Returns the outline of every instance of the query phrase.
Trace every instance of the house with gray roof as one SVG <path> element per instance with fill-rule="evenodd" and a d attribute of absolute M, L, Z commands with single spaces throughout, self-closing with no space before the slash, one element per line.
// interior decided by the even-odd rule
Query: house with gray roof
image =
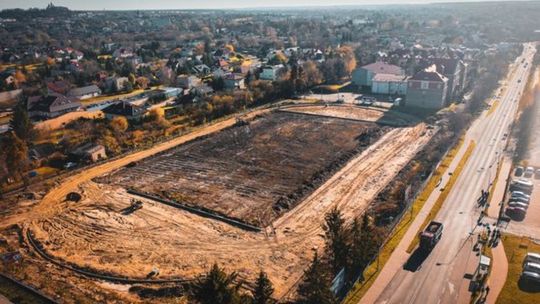
<path fill-rule="evenodd" d="M 379 61 L 374 63 L 363 66 L 354 70 L 352 74 L 352 83 L 357 86 L 362 87 L 366 86 L 371 87 L 372 83 L 373 77 L 378 74 L 387 74 L 394 75 L 405 76 L 405 72 L 401 67 L 383 62 Z"/>
<path fill-rule="evenodd" d="M 98 86 L 94 85 L 93 85 L 82 87 L 71 89 L 67 94 L 68 97 L 75 97 L 81 100 L 87 99 L 101 95 L 101 90 Z"/>
<path fill-rule="evenodd" d="M 69 98 L 63 95 L 57 94 L 50 94 L 52 95 L 43 96 L 36 98 L 29 98 L 29 104 L 29 117 L 34 118 L 52 118 L 57 117 L 66 113 L 76 111 L 82 106 L 78 99 L 74 98 Z"/>

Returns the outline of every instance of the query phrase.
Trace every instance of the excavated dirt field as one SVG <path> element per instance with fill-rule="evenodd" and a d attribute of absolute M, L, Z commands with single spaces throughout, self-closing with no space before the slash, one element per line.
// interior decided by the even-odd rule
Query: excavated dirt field
<path fill-rule="evenodd" d="M 422 124 L 389 130 L 360 152 L 354 155 L 335 173 L 327 173 L 327 178 L 293 207 L 276 218 L 260 232 L 250 232 L 213 219 L 207 218 L 164 204 L 130 195 L 119 179 L 127 170 L 141 169 L 148 160 L 157 160 L 171 153 L 181 157 L 183 149 L 193 149 L 210 138 L 235 138 L 230 130 L 246 130 L 246 126 L 229 128 L 235 121 L 228 120 L 207 127 L 171 142 L 82 171 L 58 183 L 44 198 L 25 214 L 9 216 L 0 227 L 7 227 L 17 223 L 24 232 L 31 232 L 42 250 L 59 265 L 68 265 L 94 273 L 134 279 L 145 279 L 154 267 L 160 269 L 158 279 L 194 278 L 207 270 L 215 261 L 230 271 L 237 271 L 241 277 L 252 282 L 262 268 L 267 272 L 275 287 L 275 297 L 283 301 L 287 299 L 301 277 L 315 251 L 321 251 L 324 245 L 322 225 L 326 213 L 336 206 L 350 219 L 361 214 L 376 196 L 432 137 L 432 131 Z M 370 123 L 297 114 L 274 113 L 251 122 L 249 135 L 255 133 L 252 128 L 261 128 L 257 136 L 251 135 L 250 144 L 262 143 L 256 152 L 247 144 L 228 142 L 233 147 L 207 145 L 191 151 L 213 156 L 205 168 L 232 163 L 230 159 L 247 162 L 239 168 L 254 168 L 249 158 L 241 158 L 242 151 L 252 157 L 273 156 L 266 168 L 277 168 L 279 154 L 264 150 L 282 151 L 281 159 L 285 161 L 291 157 L 302 164 L 290 164 L 305 171 L 313 165 L 305 164 L 311 162 L 320 166 L 309 170 L 316 172 L 325 168 L 324 162 L 316 157 L 326 157 L 326 162 L 336 159 L 337 148 L 324 146 L 340 145 L 341 149 L 354 149 L 359 142 L 353 137 L 369 129 L 382 130 L 381 126 Z M 26 265 L 36 265 L 24 269 L 24 279 L 53 295 L 69 293 L 100 300 L 103 294 L 108 293 L 127 302 L 142 301 L 129 291 L 131 284 L 115 284 L 78 275 L 74 271 L 57 266 L 38 256 L 27 240 L 22 251 Z M 295 133 L 287 119 L 280 124 L 267 121 L 270 117 L 297 117 L 301 118 L 291 120 L 300 128 L 318 128 L 319 132 L 304 131 L 309 137 L 296 136 L 294 141 L 277 144 L 272 139 Z M 219 173 L 211 171 L 214 177 L 212 181 L 220 195 L 242 199 L 239 193 L 220 185 Z M 266 202 L 251 203 L 246 199 L 240 200 L 254 208 L 269 208 L 280 195 L 256 194 Z M 278 178 L 288 179 L 293 170 L 284 172 L 272 170 L 271 181 L 283 187 L 289 186 Z M 143 208 L 129 214 L 123 212 L 132 199 L 142 199 Z M 82 194 L 82 200 L 76 203 L 63 200 L 72 190 Z M 161 180 L 141 174 L 138 178 L 149 178 L 142 186 L 167 184 Z M 163 176 L 180 170 L 171 165 L 162 169 Z M 261 179 L 257 182 L 262 192 L 273 186 Z M 208 137 L 185 143 L 197 134 L 206 136 L 212 131 L 219 131 Z M 137 167 L 123 168 L 132 161 L 138 161 Z M 104 174 L 112 171 L 110 184 Z M 236 176 L 221 168 L 222 175 Z M 270 133 L 261 131 L 272 125 Z M 301 182 L 289 189 L 297 189 Z M 317 155 L 312 147 L 320 149 Z M 175 144 L 184 143 L 170 150 Z M 311 176 L 304 173 L 304 180 Z M 297 156 L 304 153 L 310 157 Z M 294 153 L 286 150 L 294 148 Z"/>
<path fill-rule="evenodd" d="M 282 108 L 282 111 L 293 113 L 301 113 L 318 116 L 342 118 L 351 120 L 377 122 L 376 123 L 394 126 L 405 126 L 418 123 L 419 122 L 416 117 L 400 112 L 389 110 L 370 108 L 366 108 L 354 105 L 341 104 L 343 105 L 299 105 Z"/>
<path fill-rule="evenodd" d="M 124 168 L 108 176 L 96 179 L 96 181 L 135 189 L 196 206 L 203 207 L 257 226 L 266 226 L 278 215 L 289 209 L 324 181 L 329 174 L 334 172 L 354 155 L 360 152 L 390 129 L 370 122 L 351 121 L 329 117 L 317 117 L 296 113 L 274 112 L 258 118 L 245 125 L 232 127 L 202 139 L 178 147 L 154 157 L 149 158 L 132 167 Z"/>

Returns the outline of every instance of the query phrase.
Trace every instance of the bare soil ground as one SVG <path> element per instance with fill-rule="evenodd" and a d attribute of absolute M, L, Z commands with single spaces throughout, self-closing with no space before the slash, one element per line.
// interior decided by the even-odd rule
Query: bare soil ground
<path fill-rule="evenodd" d="M 375 122 L 397 126 L 404 126 L 418 123 L 418 119 L 408 114 L 390 110 L 383 109 L 369 108 L 349 104 L 335 105 L 323 105 L 320 104 L 316 105 L 299 105 L 287 107 L 283 107 L 282 111 L 298 113 L 304 113 L 308 114 L 349 119 L 354 120 Z"/>
<path fill-rule="evenodd" d="M 315 117 L 301 114 L 277 112 L 266 115 L 255 120 L 246 125 L 232 127 L 202 139 L 183 145 L 151 158 L 146 159 L 135 166 L 121 169 L 115 173 L 96 180 L 124 187 L 129 187 L 186 203 L 190 205 L 201 206 L 255 225 L 267 226 L 278 215 L 292 207 L 313 189 L 313 185 L 323 181 L 328 173 L 333 171 L 353 156 L 364 149 L 390 129 L 382 128 L 376 124 L 350 121 L 327 117 Z"/>
<path fill-rule="evenodd" d="M 232 126 L 235 119 L 229 119 L 152 148 L 83 171 L 59 183 L 37 204 L 28 207 L 25 213 L 4 215 L 0 227 L 2 233 L 14 224 L 21 225 L 23 231 L 31 230 L 46 252 L 56 260 L 85 268 L 89 271 L 136 278 L 145 278 L 154 266 L 160 270 L 160 278 L 193 278 L 206 271 L 215 261 L 230 271 L 238 271 L 242 278 L 253 280 L 261 268 L 267 272 L 276 289 L 275 297 L 285 298 L 301 277 L 314 251 L 321 251 L 324 244 L 321 227 L 325 213 L 335 206 L 339 207 L 349 219 L 362 213 L 377 194 L 431 138 L 431 131 L 423 124 L 390 130 L 377 141 L 358 154 L 297 205 L 267 226 L 263 233 L 248 232 L 241 229 L 152 201 L 144 200 L 143 208 L 126 216 L 121 211 L 129 205 L 132 196 L 120 185 L 93 182 L 92 179 L 121 168 L 126 165 L 161 152 L 165 154 L 182 147 L 170 149 L 193 139 Z M 130 285 L 109 284 L 80 276 L 71 271 L 56 266 L 38 257 L 32 249 L 23 245 L 22 252 L 25 262 L 20 269 L 22 279 L 53 295 L 69 294 L 68 301 L 77 295 L 100 301 L 107 292 L 128 302 L 144 301 L 127 291 Z M 65 197 L 70 191 L 78 191 L 84 198 L 78 203 L 66 202 Z M 345 146 L 354 146 L 349 139 L 330 139 Z M 306 143 L 300 152 L 310 153 Z M 10 244 L 16 244 L 16 235 Z M 319 138 L 311 135 L 310 140 Z"/>

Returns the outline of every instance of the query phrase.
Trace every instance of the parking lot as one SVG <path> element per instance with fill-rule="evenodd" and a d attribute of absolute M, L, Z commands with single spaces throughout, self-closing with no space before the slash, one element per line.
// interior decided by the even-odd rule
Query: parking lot
<path fill-rule="evenodd" d="M 314 93 L 302 96 L 300 98 L 309 99 L 316 99 L 321 100 L 325 102 L 336 102 L 350 104 L 360 104 L 368 106 L 380 107 L 385 108 L 389 108 L 393 106 L 393 102 L 389 101 L 387 96 L 385 99 L 384 97 L 367 94 L 363 94 L 351 93 L 345 93 L 321 94 Z"/>
<path fill-rule="evenodd" d="M 507 231 L 514 234 L 529 237 L 533 239 L 540 239 L 540 179 L 538 175 L 533 174 L 531 177 L 527 178 L 522 175 L 520 176 L 516 176 L 516 169 L 512 173 L 511 178 L 514 180 L 522 178 L 531 181 L 533 184 L 533 190 L 530 195 L 527 211 L 523 219 L 521 219 L 514 217 L 510 217 L 513 219 L 507 227 Z M 510 192 L 508 192 L 506 196 L 505 202 L 507 209 L 509 206 L 509 202 L 512 201 Z M 536 166 L 535 171 L 540 169 Z"/>

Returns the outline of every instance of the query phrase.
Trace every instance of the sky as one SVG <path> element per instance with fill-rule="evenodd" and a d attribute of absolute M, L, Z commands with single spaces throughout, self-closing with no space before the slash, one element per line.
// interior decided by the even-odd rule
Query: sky
<path fill-rule="evenodd" d="M 124 10 L 147 9 L 211 9 L 234 8 L 276 7 L 299 6 L 326 6 L 374 4 L 413 3 L 459 2 L 474 2 L 470 0 L 404 0 L 400 1 L 396 0 L 335 0 L 331 1 L 325 0 L 237 0 L 230 1 L 222 0 L 154 0 L 150 1 L 146 0 L 57 0 L 52 2 L 56 5 L 61 6 L 65 6 L 73 10 Z M 27 8 L 34 7 L 43 8 L 52 0 L 0 0 L 0 9 L 13 8 Z"/>

